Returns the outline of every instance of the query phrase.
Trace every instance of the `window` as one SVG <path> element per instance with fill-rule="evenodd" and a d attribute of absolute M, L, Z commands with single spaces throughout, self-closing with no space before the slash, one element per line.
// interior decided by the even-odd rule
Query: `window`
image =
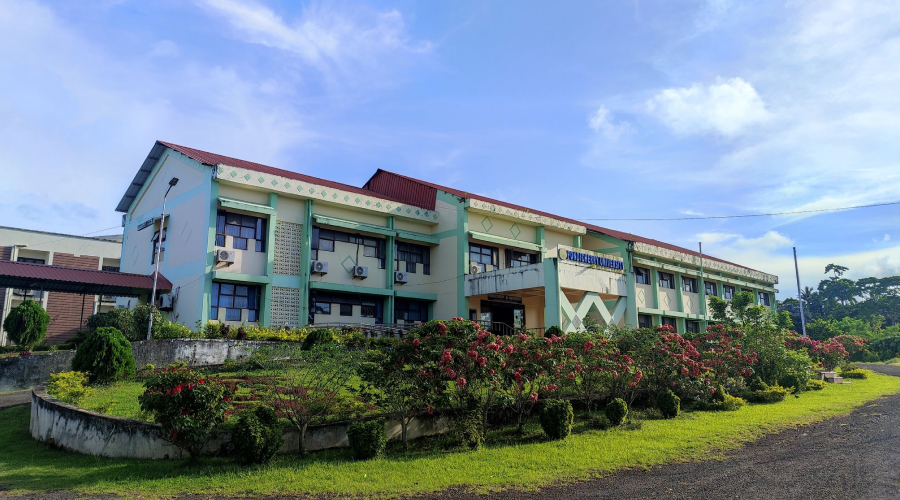
<path fill-rule="evenodd" d="M 343 242 L 362 246 L 362 256 L 367 257 L 373 257 L 377 259 L 377 266 L 380 270 L 385 268 L 385 240 L 377 238 L 316 227 L 313 227 L 312 236 L 312 260 L 318 260 L 318 251 L 335 252 L 335 242 Z"/>
<path fill-rule="evenodd" d="M 328 315 L 332 314 L 332 306 L 337 305 L 339 316 L 353 316 L 353 306 L 360 306 L 360 317 L 367 317 L 376 318 L 376 323 L 379 323 L 383 316 L 383 303 L 381 298 L 356 294 L 349 294 L 318 291 L 313 290 L 310 296 L 310 310 L 312 315 L 319 314 L 323 314 Z M 314 323 L 314 317 L 309 321 Z"/>
<path fill-rule="evenodd" d="M 718 296 L 717 283 L 713 282 L 705 281 L 705 294 L 708 296 Z"/>
<path fill-rule="evenodd" d="M 159 246 L 159 261 L 162 262 L 164 261 L 165 252 L 166 248 L 165 244 L 167 237 L 167 228 L 162 231 L 162 243 L 159 242 L 160 235 L 160 231 L 157 230 L 154 234 L 151 239 L 152 246 L 151 265 L 156 264 L 157 249 Z"/>
<path fill-rule="evenodd" d="M 254 245 L 255 252 L 266 252 L 267 222 L 266 218 L 233 213 L 220 210 L 217 215 L 216 234 L 216 246 L 226 247 L 226 236 L 232 236 L 232 249 L 248 250 L 248 240 L 255 240 Z"/>
<path fill-rule="evenodd" d="M 478 321 L 478 314 L 476 309 L 470 309 L 469 312 L 469 317 L 470 321 Z"/>
<path fill-rule="evenodd" d="M 505 252 L 506 267 L 509 268 L 520 267 L 537 263 L 537 254 L 517 251 L 515 250 L 507 249 Z"/>
<path fill-rule="evenodd" d="M 734 296 L 735 292 L 735 288 L 734 286 L 724 285 L 723 288 L 724 295 L 724 299 L 732 299 Z"/>
<path fill-rule="evenodd" d="M 242 321 L 243 309 L 248 311 L 247 322 L 259 322 L 259 307 L 260 287 L 253 285 L 240 285 L 225 283 L 212 283 L 212 299 L 210 315 L 210 319 L 218 319 L 219 313 L 219 308 L 225 308 L 225 321 Z"/>
<path fill-rule="evenodd" d="M 767 306 L 771 306 L 769 295 L 768 293 L 764 292 L 759 292 L 759 300 L 760 304 Z"/>
<path fill-rule="evenodd" d="M 112 272 L 120 272 L 120 267 L 118 266 L 102 266 L 101 270 L 105 271 Z"/>
<path fill-rule="evenodd" d="M 395 319 L 410 322 L 423 322 L 428 321 L 428 303 L 424 301 L 409 300 L 397 298 L 395 301 Z"/>
<path fill-rule="evenodd" d="M 499 268 L 499 252 L 498 248 L 471 243 L 469 245 L 469 258 L 470 262 L 478 265 L 481 272 L 486 271 L 489 264 L 494 269 Z"/>
<path fill-rule="evenodd" d="M 652 328 L 652 316 L 644 314 L 638 314 L 638 328 Z"/>
<path fill-rule="evenodd" d="M 635 280 L 637 284 L 643 284 L 647 285 L 651 284 L 650 277 L 650 269 L 635 267 Z"/>
<path fill-rule="evenodd" d="M 22 296 L 26 299 L 29 298 L 36 301 L 40 301 L 43 297 L 43 290 L 14 289 L 13 294 L 17 296 Z M 17 257 L 17 262 L 44 265 L 46 260 L 31 258 L 21 257 Z"/>
<path fill-rule="evenodd" d="M 693 333 L 699 333 L 700 331 L 700 322 L 698 321 L 686 321 L 685 326 L 686 324 L 686 332 Z"/>
<path fill-rule="evenodd" d="M 677 333 L 677 326 L 675 318 L 667 317 L 662 317 L 662 325 L 667 325 L 672 327 Z"/>
<path fill-rule="evenodd" d="M 675 289 L 675 284 L 674 275 L 670 273 L 658 272 L 659 286 L 661 288 Z"/>
<path fill-rule="evenodd" d="M 683 291 L 693 293 L 698 293 L 697 280 L 694 278 L 686 277 L 682 277 L 682 287 Z"/>
<path fill-rule="evenodd" d="M 430 275 L 430 247 L 406 242 L 397 242 L 395 245 L 395 258 L 398 263 L 397 268 L 399 270 L 399 262 L 406 262 L 406 272 L 411 273 L 416 273 L 416 264 L 423 263 L 423 274 Z"/>

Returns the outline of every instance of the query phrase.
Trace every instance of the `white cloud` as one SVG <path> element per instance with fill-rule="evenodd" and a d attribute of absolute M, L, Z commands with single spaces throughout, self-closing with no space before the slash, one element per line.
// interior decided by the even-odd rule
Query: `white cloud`
<path fill-rule="evenodd" d="M 287 51 L 331 77 L 355 75 L 367 80 L 376 74 L 385 78 L 389 72 L 384 66 L 384 60 L 407 54 L 427 52 L 431 50 L 430 42 L 411 42 L 401 13 L 395 10 L 376 12 L 360 7 L 338 7 L 332 4 L 313 5 L 305 7 L 299 19 L 287 21 L 266 6 L 252 0 L 198 0 L 199 4 L 216 15 L 224 18 L 245 41 Z"/>
<path fill-rule="evenodd" d="M 702 243 L 715 244 L 729 242 L 728 245 L 738 248 L 751 248 L 773 250 L 784 247 L 790 246 L 794 241 L 776 231 L 769 231 L 761 236 L 753 238 L 747 238 L 738 234 L 719 232 L 707 232 L 698 234 L 697 237 Z"/>
<path fill-rule="evenodd" d="M 728 137 L 736 136 L 752 126 L 765 121 L 770 116 L 762 99 L 752 85 L 740 78 L 723 79 L 718 77 L 716 83 L 709 85 L 695 84 L 690 87 L 664 89 L 646 102 L 648 112 L 656 117 L 675 132 L 684 135 L 695 135 L 716 134 Z"/>
<path fill-rule="evenodd" d="M 154 57 L 169 57 L 178 56 L 180 52 L 179 46 L 174 42 L 170 40 L 163 40 L 154 44 L 152 49 L 149 54 Z"/>
<path fill-rule="evenodd" d="M 611 113 L 605 106 L 600 106 L 589 116 L 588 123 L 589 127 L 596 132 L 601 134 L 608 139 L 612 141 L 618 140 L 623 133 L 630 131 L 630 126 L 627 122 L 613 123 Z"/>
<path fill-rule="evenodd" d="M 878 243 L 884 243 L 889 242 L 891 238 L 889 234 L 884 234 L 883 238 L 879 239 L 875 238 L 873 238 L 873 242 Z"/>

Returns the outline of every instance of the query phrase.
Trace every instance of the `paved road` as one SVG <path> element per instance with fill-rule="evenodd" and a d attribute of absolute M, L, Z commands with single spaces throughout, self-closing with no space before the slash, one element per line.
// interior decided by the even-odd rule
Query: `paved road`
<path fill-rule="evenodd" d="M 30 404 L 31 392 L 30 390 L 14 392 L 0 395 L 0 410 L 10 407 L 26 404 Z"/>
<path fill-rule="evenodd" d="M 509 491 L 478 496 L 457 489 L 419 497 L 414 500 L 448 500 L 486 498 L 503 500 L 650 499 L 678 500 L 683 499 L 762 499 L 819 500 L 856 498 L 870 500 L 890 499 L 897 500 L 900 494 L 900 394 L 881 399 L 856 410 L 848 415 L 768 436 L 732 452 L 723 461 L 706 461 L 665 465 L 646 470 L 627 470 L 599 479 L 546 488 L 536 492 Z M 86 497 L 68 492 L 52 492 L 16 498 L 65 500 Z M 864 365 L 870 369 L 900 377 L 900 366 Z M 187 496 L 181 500 L 212 500 L 219 497 Z M 276 500 L 307 497 L 267 497 L 259 500 Z"/>
<path fill-rule="evenodd" d="M 893 395 L 862 407 L 848 415 L 768 436 L 732 452 L 722 461 L 707 461 L 665 465 L 646 470 L 632 470 L 616 473 L 601 479 L 548 488 L 530 493 L 511 491 L 489 495 L 492 500 L 558 499 L 563 500 L 588 499 L 701 499 L 706 500 L 729 499 L 805 499 L 818 500 L 855 498 L 871 500 L 900 498 L 900 395 Z M 417 498 L 417 500 L 444 500 L 488 498 L 457 491 L 451 491 Z M 864 365 L 870 369 L 900 377 L 900 366 Z"/>

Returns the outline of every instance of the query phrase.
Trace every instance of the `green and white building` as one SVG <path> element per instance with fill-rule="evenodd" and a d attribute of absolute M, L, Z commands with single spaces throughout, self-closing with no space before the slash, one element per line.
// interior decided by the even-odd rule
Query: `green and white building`
<path fill-rule="evenodd" d="M 461 317 L 479 320 L 497 331 L 545 328 L 556 324 L 569 332 L 579 328 L 586 315 L 604 324 L 655 325 L 670 323 L 679 331 L 705 328 L 708 296 L 727 297 L 739 291 L 752 291 L 758 303 L 774 307 L 776 276 L 679 247 L 380 170 L 360 188 L 172 144 L 157 141 L 117 207 L 123 214 L 124 236 L 121 259 L 122 272 L 152 274 L 156 244 L 161 244 L 160 272 L 174 284 L 172 293 L 158 299 L 169 319 L 192 327 L 210 320 L 236 324 L 303 326 L 310 323 L 395 324 Z M 172 177 L 180 179 L 167 196 L 165 227 L 160 231 L 163 196 Z"/>

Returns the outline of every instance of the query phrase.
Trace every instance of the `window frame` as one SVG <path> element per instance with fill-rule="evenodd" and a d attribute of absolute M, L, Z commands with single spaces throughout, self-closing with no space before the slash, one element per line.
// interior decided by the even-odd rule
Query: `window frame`
<path fill-rule="evenodd" d="M 652 283 L 650 269 L 641 267 L 634 267 L 635 281 L 636 284 L 651 285 Z M 642 278 L 646 281 L 641 281 Z"/>
<path fill-rule="evenodd" d="M 669 273 L 662 271 L 657 271 L 658 277 L 658 288 L 675 289 L 675 276 L 673 273 Z M 668 286 L 667 286 L 663 283 L 668 283 Z M 665 275 L 669 278 L 664 278 Z"/>
<path fill-rule="evenodd" d="M 410 322 L 420 322 L 424 323 L 429 320 L 428 315 L 429 303 L 426 301 L 422 301 L 411 299 L 406 299 L 396 298 L 394 307 L 395 319 Z M 418 315 L 418 319 L 412 319 L 413 312 Z"/>
<path fill-rule="evenodd" d="M 700 333 L 701 326 L 700 321 L 694 320 L 685 320 L 685 333 Z M 697 329 L 693 329 L 694 326 Z"/>
<path fill-rule="evenodd" d="M 652 328 L 653 326 L 653 319 L 651 315 L 645 314 L 638 314 L 638 328 Z M 642 321 L 643 317 L 647 319 L 646 325 L 645 327 Z"/>
<path fill-rule="evenodd" d="M 733 298 L 736 293 L 736 287 L 732 285 L 723 285 L 723 297 L 725 300 L 729 300 L 733 299 Z"/>
<path fill-rule="evenodd" d="M 708 296 L 718 296 L 718 283 L 711 281 L 705 281 L 704 279 L 705 293 Z M 712 290 L 710 292 L 710 285 Z"/>
<path fill-rule="evenodd" d="M 243 321 L 243 311 L 247 309 L 247 323 L 256 323 L 260 322 L 260 314 L 262 294 L 262 286 L 253 284 L 243 284 L 224 282 L 213 282 L 211 293 L 210 320 L 219 320 L 219 308 L 226 308 L 224 321 L 237 322 Z M 233 320 L 234 311 L 237 311 L 238 318 Z M 229 290 L 223 294 L 223 289 Z M 223 305 L 223 303 L 230 303 L 230 305 Z"/>
<path fill-rule="evenodd" d="M 488 262 L 482 262 L 485 260 L 490 260 L 489 265 L 493 266 L 495 269 L 499 269 L 499 248 L 476 243 L 469 241 L 469 264 L 474 263 L 479 266 L 481 272 L 485 272 Z M 478 259 L 473 259 L 473 255 L 477 255 Z M 474 252 L 473 250 L 478 250 Z"/>
<path fill-rule="evenodd" d="M 759 303 L 767 307 L 771 307 L 771 302 L 769 297 L 769 293 L 764 291 L 758 291 Z"/>
<path fill-rule="evenodd" d="M 682 279 L 682 291 L 690 293 L 698 293 L 698 288 L 697 279 L 692 277 L 688 277 L 682 276 L 681 281 Z"/>
<path fill-rule="evenodd" d="M 160 263 L 164 262 L 165 258 L 168 223 L 168 219 L 166 226 L 162 231 L 162 236 L 161 243 L 158 242 L 160 235 L 160 231 L 156 230 L 151 238 L 151 265 L 156 265 L 157 250 L 157 246 L 159 246 L 159 259 Z"/>
<path fill-rule="evenodd" d="M 677 333 L 677 319 L 673 317 L 664 316 L 662 317 L 661 318 L 661 325 L 667 325 L 672 326 L 676 334 Z"/>
<path fill-rule="evenodd" d="M 417 268 L 416 264 L 422 263 L 423 267 L 423 275 L 430 275 L 430 246 L 417 244 L 403 241 L 395 241 L 394 249 L 395 263 L 395 269 L 400 270 L 400 262 L 405 262 L 406 268 L 406 272 L 415 274 Z"/>
<path fill-rule="evenodd" d="M 513 268 L 536 264 L 538 263 L 538 254 L 529 252 L 521 251 L 513 249 L 505 249 L 505 268 Z"/>
<path fill-rule="evenodd" d="M 249 250 L 248 240 L 254 239 L 254 251 L 262 253 L 267 251 L 268 227 L 268 218 L 219 209 L 217 213 L 215 247 L 226 248 L 227 236 L 232 236 L 232 249 L 239 250 Z"/>

